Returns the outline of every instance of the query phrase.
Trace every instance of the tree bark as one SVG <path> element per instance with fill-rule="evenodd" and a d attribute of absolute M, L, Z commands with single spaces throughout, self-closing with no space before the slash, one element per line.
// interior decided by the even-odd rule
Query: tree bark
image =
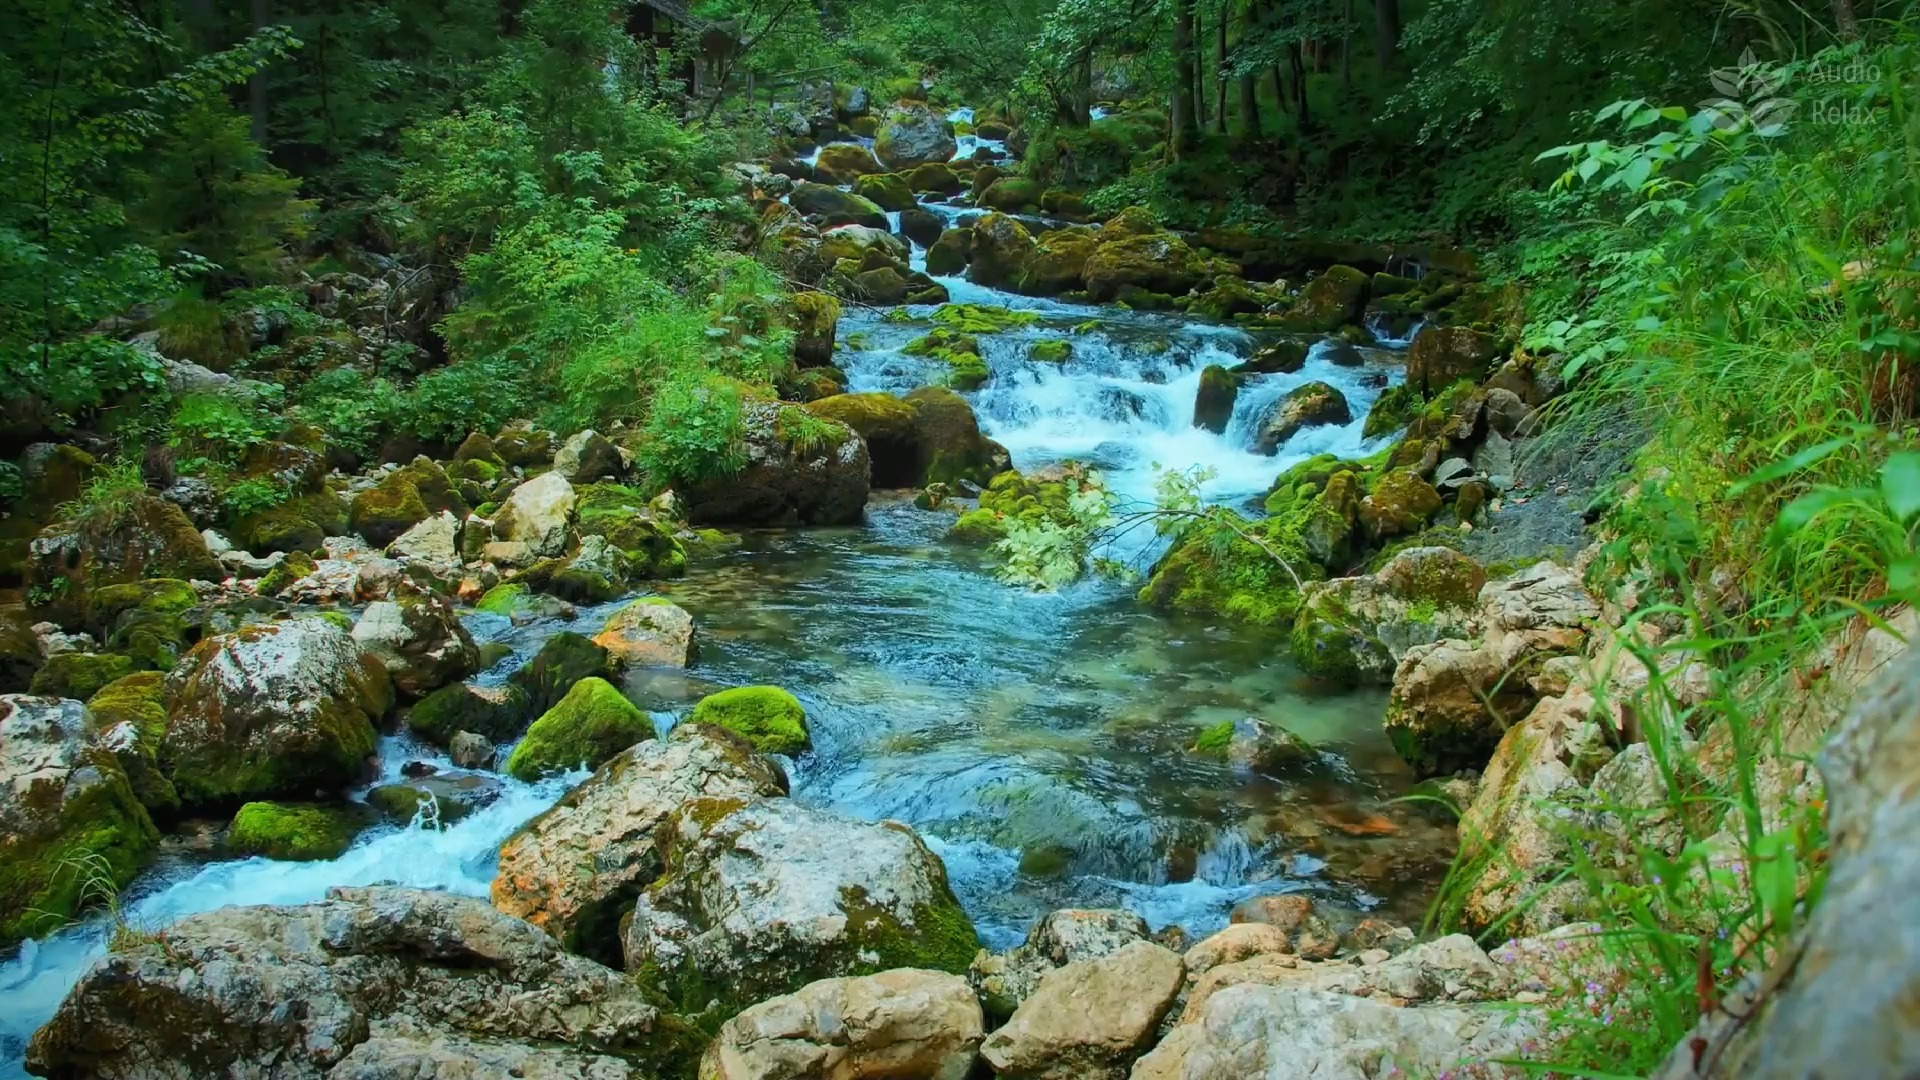
<path fill-rule="evenodd" d="M 1216 85 L 1215 108 L 1215 130 L 1219 135 L 1228 134 L 1228 77 L 1227 73 L 1228 37 L 1227 28 L 1228 12 L 1224 3 L 1217 15 L 1215 30 L 1215 68 Z"/>
<path fill-rule="evenodd" d="M 1245 72 L 1238 79 L 1240 106 L 1244 138 L 1251 140 L 1261 138 L 1261 121 L 1258 97 L 1259 93 L 1257 76 L 1250 72 Z M 1252 0 L 1248 0 L 1242 11 L 1241 38 L 1243 45 L 1254 37 L 1253 29 L 1256 18 Z"/>
<path fill-rule="evenodd" d="M 1289 44 L 1289 58 L 1295 90 L 1298 128 L 1303 136 L 1310 128 L 1309 98 L 1306 73 L 1301 44 L 1297 41 Z"/>
<path fill-rule="evenodd" d="M 251 120 L 251 138 L 264 152 L 268 150 L 268 117 L 269 105 L 266 69 L 262 67 L 251 76 L 248 83 Z M 251 0 L 251 12 L 253 29 L 258 32 L 269 24 L 269 0 Z"/>
<path fill-rule="evenodd" d="M 1853 0 L 1830 0 L 1838 32 L 1842 40 L 1850 41 L 1857 39 L 1861 34 Z"/>
<path fill-rule="evenodd" d="M 1386 72 L 1394 66 L 1401 32 L 1401 26 L 1398 0 L 1373 0 L 1375 15 L 1375 32 L 1377 59 L 1381 71 Z"/>
<path fill-rule="evenodd" d="M 1205 79 L 1206 61 L 1206 46 L 1204 18 L 1196 2 L 1194 14 L 1193 45 L 1193 92 L 1197 125 L 1200 130 L 1204 131 L 1208 122 L 1208 96 Z"/>
<path fill-rule="evenodd" d="M 1194 56 L 1196 0 L 1176 0 L 1172 51 L 1176 62 L 1171 114 L 1174 156 L 1182 156 L 1197 144 L 1199 131 L 1194 99 L 1195 75 Z"/>

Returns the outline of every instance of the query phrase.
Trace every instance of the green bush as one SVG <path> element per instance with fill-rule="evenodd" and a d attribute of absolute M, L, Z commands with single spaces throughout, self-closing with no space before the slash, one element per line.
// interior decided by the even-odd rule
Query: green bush
<path fill-rule="evenodd" d="M 639 464 L 655 484 L 691 483 L 734 474 L 745 464 L 742 395 L 738 384 L 722 377 L 685 374 L 672 378 L 655 395 L 645 423 Z"/>

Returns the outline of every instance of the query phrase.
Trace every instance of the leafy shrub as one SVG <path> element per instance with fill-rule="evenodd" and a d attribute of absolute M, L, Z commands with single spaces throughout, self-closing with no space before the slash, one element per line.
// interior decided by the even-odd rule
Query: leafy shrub
<path fill-rule="evenodd" d="M 655 484 L 689 483 L 732 475 L 745 465 L 743 400 L 739 385 L 723 377 L 684 373 L 667 380 L 654 397 L 644 427 L 640 463 Z"/>
<path fill-rule="evenodd" d="M 120 521 L 134 497 L 145 494 L 147 487 L 138 462 L 130 459 L 101 463 L 76 498 L 57 507 L 55 513 L 57 519 L 72 523 L 84 529 L 111 529 Z"/>
<path fill-rule="evenodd" d="M 233 461 L 251 445 L 273 435 L 279 429 L 280 423 L 257 399 L 217 393 L 196 393 L 184 396 L 176 403 L 171 422 L 169 443 L 176 448 L 217 460 Z"/>
<path fill-rule="evenodd" d="M 300 389 L 290 416 L 297 421 L 314 425 L 326 432 L 330 441 L 356 454 L 365 454 L 371 451 L 393 427 L 401 414 L 403 404 L 401 391 L 392 381 L 352 368 L 342 367 L 321 372 L 305 383 Z"/>
<path fill-rule="evenodd" d="M 230 518 L 235 519 L 283 505 L 290 497 L 290 492 L 285 484 L 271 477 L 253 477 L 239 480 L 228 486 L 221 496 L 223 508 Z"/>

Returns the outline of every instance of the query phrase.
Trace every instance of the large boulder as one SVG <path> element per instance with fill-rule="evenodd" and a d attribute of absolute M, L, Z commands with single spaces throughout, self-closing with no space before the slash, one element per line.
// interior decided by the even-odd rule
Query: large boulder
<path fill-rule="evenodd" d="M 1090 298 L 1102 302 L 1120 298 L 1124 291 L 1133 290 L 1178 296 L 1188 293 L 1202 278 L 1201 262 L 1183 240 L 1170 232 L 1157 231 L 1102 240 L 1084 263 L 1085 286 Z"/>
<path fill-rule="evenodd" d="M 1473 633 L 1480 590 L 1487 580 L 1485 571 L 1472 558 L 1446 547 L 1415 547 L 1399 552 L 1375 574 L 1308 584 L 1294 626 L 1291 644 L 1296 663 L 1317 677 L 1349 685 L 1390 683 L 1398 663 L 1412 648 Z"/>
<path fill-rule="evenodd" d="M 879 488 L 906 488 L 921 484 L 921 448 L 913 408 L 896 396 L 881 391 L 832 396 L 810 403 L 805 407 L 812 413 L 845 424 L 859 434 L 866 444 L 872 467 L 872 486 Z"/>
<path fill-rule="evenodd" d="M 1084 288 L 1086 265 L 1099 243 L 1097 235 L 1092 229 L 1075 227 L 1053 230 L 1040 236 L 1017 284 L 1022 292 L 1043 296 L 1052 296 Z"/>
<path fill-rule="evenodd" d="M 547 639 L 535 657 L 510 675 L 509 684 L 523 693 L 528 708 L 536 715 L 549 709 L 561 699 L 576 682 L 590 676 L 614 679 L 616 670 L 614 658 L 605 645 L 570 631 L 563 631 Z M 469 726 L 467 730 L 486 732 L 486 728 Z"/>
<path fill-rule="evenodd" d="M 0 695 L 0 948 L 53 929 L 130 882 L 156 852 L 159 836 L 114 752 L 114 743 L 138 733 L 112 730 L 96 741 L 97 727 L 85 706 L 74 700 L 18 695 Z"/>
<path fill-rule="evenodd" d="M 1153 942 L 1136 941 L 1100 958 L 1072 963 L 1048 973 L 1007 1022 L 982 1042 L 981 1055 L 998 1075 L 1016 1080 L 1124 1080 L 1134 1059 L 1149 1046 L 1162 1018 L 1169 1012 L 1185 980 L 1181 956 Z"/>
<path fill-rule="evenodd" d="M 969 262 L 967 277 L 971 282 L 990 287 L 1017 287 L 1023 279 L 1027 268 L 1038 248 L 1029 230 L 1018 220 L 1005 214 L 989 213 L 973 222 L 968 250 Z"/>
<path fill-rule="evenodd" d="M 190 804 L 234 804 L 256 798 L 306 798 L 318 791 L 336 791 L 355 783 L 364 773 L 376 741 L 374 724 L 392 705 L 393 690 L 385 668 L 330 619 L 313 617 L 252 626 L 200 642 L 168 677 L 166 692 L 168 720 L 159 755 L 183 801 Z"/>
<path fill-rule="evenodd" d="M 666 863 L 659 830 L 684 803 L 703 798 L 774 796 L 785 794 L 785 779 L 771 762 L 726 732 L 684 723 L 665 741 L 643 741 L 619 753 L 549 809 L 532 820 L 501 846 L 491 893 L 495 908 L 539 926 L 575 952 L 616 961 L 620 956 L 618 924 L 642 891 L 663 873 Z"/>
<path fill-rule="evenodd" d="M 177 505 L 156 497 L 143 494 L 134 496 L 109 515 L 50 525 L 29 543 L 25 580 L 35 597 L 42 598 L 37 612 L 64 625 L 76 624 L 94 589 L 152 578 L 217 581 L 227 576 L 225 569 L 209 549 L 204 538 Z"/>
<path fill-rule="evenodd" d="M 973 408 L 961 395 L 946 387 L 924 387 L 909 392 L 904 399 L 914 412 L 914 423 L 921 454 L 920 483 L 971 483 L 984 486 L 996 475 L 1011 467 L 1010 456 L 1004 447 L 981 433 Z"/>
<path fill-rule="evenodd" d="M 382 887 L 333 889 L 320 903 L 297 906 L 228 907 L 182 920 L 145 940 L 114 950 L 86 974 L 28 1046 L 27 1067 L 41 1076 L 117 1078 L 251 1076 L 306 1080 L 343 1077 L 447 1076 L 612 1077 L 656 1075 L 699 1047 L 699 1037 L 649 1003 L 645 989 L 620 973 L 567 953 L 550 936 L 475 899 L 438 892 Z M 505 1063 L 604 1062 L 609 1070 L 513 1073 Z M 374 1069 L 381 1059 L 396 1062 L 395 1072 Z"/>
<path fill-rule="evenodd" d="M 1224 433 L 1230 421 L 1239 389 L 1239 382 L 1229 370 L 1217 364 L 1208 366 L 1202 370 L 1195 400 L 1193 425 L 1219 434 Z"/>
<path fill-rule="evenodd" d="M 1419 533 L 1430 518 L 1442 508 L 1442 497 L 1412 466 L 1391 469 L 1374 482 L 1371 491 L 1359 502 L 1358 518 L 1371 538 L 1377 541 L 1387 537 Z"/>
<path fill-rule="evenodd" d="M 892 106 L 881 122 L 873 149 L 879 160 L 892 170 L 910 170 L 925 164 L 951 161 L 958 148 L 951 124 L 944 116 L 925 103 L 902 103 Z"/>
<path fill-rule="evenodd" d="M 1061 909 L 1049 913 L 1034 924 L 1023 943 L 1006 953 L 978 953 L 969 970 L 969 978 L 990 1016 L 1004 1020 L 1038 989 L 1041 979 L 1054 970 L 1070 964 L 1099 959 L 1150 936 L 1149 926 L 1138 914 L 1120 909 Z"/>
<path fill-rule="evenodd" d="M 553 773 L 595 768 L 631 746 L 654 737 L 653 721 L 611 684 L 595 676 L 578 681 L 555 706 L 535 720 L 503 766 L 505 773 L 528 782 Z"/>
<path fill-rule="evenodd" d="M 685 503 L 689 522 L 695 525 L 730 525 L 751 526 L 853 524 L 862 518 L 870 482 L 870 463 L 865 444 L 850 427 L 811 415 L 800 407 L 778 402 L 752 402 L 743 407 L 744 465 L 730 476 L 712 477 L 680 486 L 677 491 Z"/>
<path fill-rule="evenodd" d="M 575 485 L 603 479 L 617 478 L 625 472 L 625 465 L 617 448 L 605 437 L 590 428 L 571 435 L 554 454 L 553 470 Z"/>
<path fill-rule="evenodd" d="M 403 699 L 415 699 L 478 670 L 480 652 L 449 603 L 437 598 L 408 596 L 397 600 L 378 601 L 369 605 L 353 627 L 352 638 L 385 667 L 396 691 Z"/>
<path fill-rule="evenodd" d="M 682 608 L 658 597 L 642 597 L 631 602 L 609 616 L 593 643 L 606 651 L 606 655 L 617 665 L 684 668 L 691 664 L 695 650 L 695 626 L 692 616 Z"/>
<path fill-rule="evenodd" d="M 834 143 L 821 148 L 813 169 L 819 178 L 829 184 L 851 184 L 860 176 L 886 171 L 870 149 L 860 143 Z"/>
<path fill-rule="evenodd" d="M 860 225 L 883 230 L 888 228 L 889 222 L 883 209 L 872 201 L 855 193 L 819 184 L 804 183 L 797 186 L 789 199 L 790 205 L 804 214 L 821 219 L 822 226 L 828 228 L 847 225 Z"/>
<path fill-rule="evenodd" d="M 494 533 L 501 541 L 524 543 L 534 556 L 553 557 L 564 554 L 568 546 L 572 517 L 577 497 L 574 487 L 561 472 L 555 469 L 523 483 L 513 490 L 494 518 Z"/>
<path fill-rule="evenodd" d="M 376 547 L 385 547 L 413 526 L 441 511 L 449 511 L 457 518 L 465 518 L 470 509 L 439 466 L 423 456 L 386 474 L 376 486 L 357 493 L 350 502 L 348 515 L 349 527 Z"/>
<path fill-rule="evenodd" d="M 1335 265 L 1321 272 L 1302 290 L 1282 320 L 1283 327 L 1291 331 L 1301 333 L 1321 333 L 1330 332 L 1359 319 L 1365 307 L 1369 286 L 1368 275 L 1349 266 Z"/>
<path fill-rule="evenodd" d="M 1428 325 L 1417 334 L 1408 351 L 1406 367 L 1406 383 L 1430 398 L 1462 379 L 1478 382 L 1487 376 L 1498 353 L 1498 341 L 1490 335 L 1465 327 Z"/>
<path fill-rule="evenodd" d="M 846 259 L 864 266 L 883 266 L 904 267 L 908 260 L 910 250 L 906 242 L 883 227 L 874 227 L 862 224 L 848 224 L 829 229 L 822 234 L 819 250 L 822 258 L 830 265 Z"/>
<path fill-rule="evenodd" d="M 964 980 L 946 973 L 906 969 L 859 977 L 819 980 L 789 994 L 753 1006 L 727 1022 L 705 1052 L 699 1074 L 702 1080 L 816 1080 L 820 1078 L 886 1078 L 890 1080 L 965 1080 L 971 1070 L 984 1028 L 980 1007 Z"/>
<path fill-rule="evenodd" d="M 1349 423 L 1352 418 L 1347 400 L 1339 390 L 1327 383 L 1315 381 L 1304 384 L 1290 391 L 1277 401 L 1258 426 L 1255 438 L 1255 452 L 1271 456 L 1276 454 L 1297 434 L 1308 427 Z"/>
<path fill-rule="evenodd" d="M 832 364 L 838 324 L 841 314 L 841 304 L 829 294 L 816 291 L 801 291 L 793 294 L 787 302 L 789 324 L 795 332 L 794 347 L 794 363 L 801 368 L 825 367 Z"/>
<path fill-rule="evenodd" d="M 917 201 L 908 185 L 906 174 L 900 173 L 862 175 L 853 185 L 854 192 L 872 202 L 885 211 L 904 212 L 917 206 Z"/>
<path fill-rule="evenodd" d="M 910 828 L 892 822 L 868 823 L 781 799 L 745 799 L 737 796 L 696 800 L 686 805 L 658 832 L 667 870 L 638 900 L 624 938 L 627 969 L 652 971 L 683 1008 L 698 1009 L 716 1000 L 729 1009 L 795 990 L 816 979 L 868 973 L 902 966 L 963 973 L 978 947 L 973 927 L 950 890 L 943 865 Z"/>
<path fill-rule="evenodd" d="M 970 226 L 948 227 L 929 248 L 926 257 L 926 269 L 928 273 L 937 276 L 954 276 L 966 270 L 972 257 L 973 231 Z"/>

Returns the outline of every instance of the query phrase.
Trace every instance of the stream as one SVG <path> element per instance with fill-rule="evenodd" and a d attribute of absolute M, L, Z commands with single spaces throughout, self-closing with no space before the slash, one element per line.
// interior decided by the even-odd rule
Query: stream
<path fill-rule="evenodd" d="M 1092 579 L 1055 593 L 1031 593 L 998 582 L 990 553 L 944 540 L 954 512 L 918 510 L 902 494 L 876 492 L 863 527 L 746 533 L 743 544 L 656 588 L 697 618 L 701 653 L 691 671 L 630 675 L 625 688 L 665 732 L 701 695 L 728 685 L 771 683 L 791 689 L 808 708 L 814 750 L 789 765 L 795 799 L 863 818 L 909 822 L 941 857 L 986 946 L 1016 945 L 1037 916 L 1055 908 L 1118 906 L 1200 935 L 1224 925 L 1233 903 L 1256 894 L 1306 890 L 1331 905 L 1414 923 L 1442 870 L 1452 831 L 1396 801 L 1413 783 L 1381 731 L 1385 692 L 1321 690 L 1290 664 L 1283 632 L 1153 614 L 1134 600 L 1135 584 Z M 1206 499 L 1252 509 L 1281 469 L 1315 452 L 1366 453 L 1360 430 L 1368 404 L 1402 372 L 1392 350 L 1366 349 L 1364 367 L 1337 367 L 1314 354 L 1300 373 L 1252 379 L 1222 436 L 1191 425 L 1200 369 L 1246 357 L 1257 343 L 1243 330 L 1171 316 L 1021 297 L 943 277 L 953 300 L 1036 311 L 1036 323 L 979 340 L 994 377 L 970 396 L 984 428 L 1024 471 L 1068 458 L 1094 463 L 1123 497 L 1150 498 L 1158 466 L 1210 468 Z M 388 882 L 486 896 L 499 843 L 586 774 L 526 784 L 500 777 L 500 798 L 450 826 L 381 827 L 364 834 L 342 858 L 322 863 L 216 860 L 178 843 L 122 897 L 126 921 L 147 928 L 226 905 L 314 902 L 331 886 Z M 0 1077 L 19 1076 L 25 1043 L 105 945 L 107 927 L 98 919 L 26 944 L 0 967 Z M 930 327 L 931 308 L 908 308 L 908 323 L 850 306 L 836 357 L 855 390 L 903 391 L 940 381 L 942 365 L 900 351 Z M 1315 768 L 1275 779 L 1188 753 L 1201 728 L 1249 715 L 1289 728 L 1323 750 Z M 1274 458 L 1249 451 L 1263 410 L 1289 389 L 1316 378 L 1339 387 L 1352 404 L 1352 424 L 1305 429 Z M 596 632 L 613 604 L 522 627 L 483 612 L 466 615 L 476 640 L 508 642 L 515 653 L 476 680 L 497 683 L 561 629 Z M 384 779 L 422 759 L 458 773 L 440 751 L 399 735 L 382 741 Z M 1027 360 L 1033 341 L 1067 337 L 1074 351 L 1064 364 Z M 1154 553 L 1143 537 L 1110 554 L 1142 569 Z M 951 219 L 970 209 L 931 206 Z"/>

